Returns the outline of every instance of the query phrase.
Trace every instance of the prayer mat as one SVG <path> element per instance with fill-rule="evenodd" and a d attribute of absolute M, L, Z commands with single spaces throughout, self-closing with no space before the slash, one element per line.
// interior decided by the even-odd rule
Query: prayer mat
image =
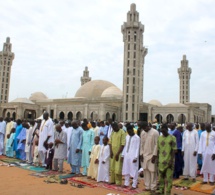
<path fill-rule="evenodd" d="M 201 182 L 199 181 L 193 182 L 192 180 L 188 180 L 178 179 L 179 180 L 174 180 L 173 182 L 173 186 L 178 187 L 185 187 L 190 188 L 190 187 L 199 183 Z"/>
<path fill-rule="evenodd" d="M 44 175 L 49 176 L 55 175 L 59 175 L 61 174 L 57 171 L 49 170 L 46 169 L 46 172 L 43 173 Z M 63 174 L 65 173 L 60 173 Z"/>
<path fill-rule="evenodd" d="M 68 178 L 68 181 L 84 185 L 85 186 L 89 186 L 87 187 L 93 188 L 97 187 L 97 185 L 96 181 L 89 179 L 86 178 L 88 177 L 71 177 L 73 178 Z"/>
<path fill-rule="evenodd" d="M 130 190 L 130 186 L 129 188 L 124 188 L 119 186 L 113 185 L 111 185 L 107 183 L 98 183 L 98 187 L 105 188 L 109 190 L 114 190 L 125 194 L 132 195 L 140 194 L 143 195 L 149 195 L 147 193 L 142 191 L 142 190 L 138 188 L 134 190 Z"/>
<path fill-rule="evenodd" d="M 37 172 L 46 172 L 47 171 L 44 167 L 40 167 L 28 165 L 24 166 L 20 166 L 20 168 L 22 168 L 26 170 Z"/>
<path fill-rule="evenodd" d="M 59 176 L 53 175 L 52 176 L 48 176 L 46 180 L 43 181 L 47 183 L 47 184 L 50 183 L 60 183 L 61 178 L 60 180 Z"/>
<path fill-rule="evenodd" d="M 201 184 L 200 182 L 196 184 L 191 186 L 190 189 L 190 190 L 199 192 L 209 194 L 213 194 L 214 190 L 215 190 L 215 186 L 212 186 L 208 184 Z"/>
<path fill-rule="evenodd" d="M 40 178 L 47 177 L 47 176 L 41 173 L 31 173 L 28 175 L 34 176 Z"/>
<path fill-rule="evenodd" d="M 22 161 L 23 160 L 13 158 L 3 157 L 5 158 L 0 158 L 0 161 L 7 163 L 18 163 Z"/>
<path fill-rule="evenodd" d="M 65 179 L 70 178 L 75 176 L 75 174 L 59 174 L 51 175 L 49 174 L 48 176 L 47 172 L 42 172 L 38 173 L 30 173 L 29 175 L 36 177 L 42 178 L 45 177 L 53 176 L 57 176 L 61 179 Z"/>
<path fill-rule="evenodd" d="M 58 176 L 60 177 L 58 178 L 62 179 L 66 179 L 71 178 L 75 176 L 75 174 L 63 174 Z"/>

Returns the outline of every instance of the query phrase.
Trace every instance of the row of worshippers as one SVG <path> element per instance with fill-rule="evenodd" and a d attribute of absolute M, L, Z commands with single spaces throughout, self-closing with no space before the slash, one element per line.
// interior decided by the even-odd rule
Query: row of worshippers
<path fill-rule="evenodd" d="M 191 123 L 187 124 L 187 129 L 183 132 L 182 143 L 178 142 L 177 134 L 181 136 L 183 129 L 178 128 L 176 131 L 174 123 L 167 126 L 165 123 L 161 128 L 161 135 L 146 122 L 139 122 L 140 138 L 135 134 L 133 126 L 127 126 L 127 136 L 119 124 L 115 123 L 111 124 L 112 130 L 109 141 L 105 134 L 102 140 L 103 145 L 98 144 L 100 137 L 95 136 L 95 132 L 88 128 L 89 124 L 84 122 L 81 127 L 77 121 L 72 122 L 69 134 L 69 127 L 63 130 L 63 125 L 55 125 L 56 132 L 53 129 L 53 121 L 48 117 L 48 113 L 43 114 L 44 119 L 39 127 L 34 128 L 32 135 L 36 135 L 38 144 L 38 155 L 43 166 L 45 163 L 45 158 L 49 156 L 49 153 L 52 148 L 52 142 L 55 146 L 54 159 L 54 170 L 63 171 L 63 160 L 67 157 L 67 162 L 71 165 L 72 173 L 80 174 L 80 167 L 83 167 L 82 175 L 87 175 L 100 181 L 98 171 L 100 166 L 105 165 L 101 168 L 102 172 L 102 177 L 101 181 L 109 182 L 109 170 L 108 159 L 110 156 L 110 171 L 111 173 L 110 182 L 121 186 L 122 180 L 122 175 L 125 175 L 125 180 L 124 187 L 128 187 L 130 177 L 133 178 L 132 188 L 137 188 L 139 148 L 140 148 L 140 157 L 141 165 L 144 171 L 145 191 L 155 191 L 157 187 L 156 179 L 159 172 L 159 193 L 163 193 L 166 181 L 167 181 L 166 192 L 170 193 L 172 186 L 172 179 L 174 168 L 177 172 L 178 165 L 174 162 L 178 162 L 177 157 L 181 147 L 181 156 L 184 156 L 184 170 L 185 180 L 189 176 L 195 179 L 196 173 L 197 152 L 203 161 L 201 172 L 204 176 L 203 183 L 208 182 L 208 174 L 210 174 L 210 183 L 214 185 L 214 171 L 213 171 L 215 155 L 214 149 L 215 141 L 214 131 L 211 131 L 211 125 L 206 123 L 205 127 L 206 131 L 202 132 L 199 142 L 198 132 L 194 130 Z M 105 160 L 98 160 L 101 154 L 106 156 Z M 17 132 L 17 128 L 21 125 L 18 119 L 15 135 Z M 24 125 L 20 132 L 24 129 L 30 128 Z M 70 137 L 68 142 L 68 133 Z M 21 139 L 19 137 L 19 144 Z"/>
<path fill-rule="evenodd" d="M 180 174 L 183 167 L 184 180 L 188 180 L 190 176 L 194 182 L 196 181 L 197 171 L 196 166 L 198 163 L 198 169 L 200 174 L 203 174 L 203 184 L 208 183 L 208 176 L 209 178 L 209 183 L 214 186 L 215 173 L 214 169 L 215 163 L 214 158 L 215 160 L 215 125 L 207 123 L 200 123 L 200 130 L 198 124 L 194 125 L 192 123 L 188 123 L 185 131 L 183 133 L 183 128 L 179 127 L 178 129 L 174 129 L 175 124 L 173 123 L 170 127 L 169 133 L 175 136 L 177 141 L 177 152 L 175 156 L 175 170 L 174 175 L 177 179 Z"/>

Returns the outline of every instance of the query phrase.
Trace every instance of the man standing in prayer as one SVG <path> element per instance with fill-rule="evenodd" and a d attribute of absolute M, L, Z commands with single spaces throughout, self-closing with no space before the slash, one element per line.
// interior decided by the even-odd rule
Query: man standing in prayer
<path fill-rule="evenodd" d="M 27 122 L 23 122 L 22 127 L 23 127 L 21 131 L 17 137 L 17 140 L 19 140 L 17 148 L 17 152 L 18 151 L 20 155 L 20 159 L 24 161 L 26 160 L 26 154 L 25 150 L 26 140 L 26 132 L 28 128 L 29 130 L 29 126 Z"/>
<path fill-rule="evenodd" d="M 112 125 L 113 131 L 111 135 L 109 144 L 110 148 L 110 152 L 111 162 L 110 169 L 111 173 L 110 182 L 112 184 L 121 185 L 122 183 L 122 161 L 120 160 L 121 154 L 123 150 L 125 143 L 125 137 L 126 135 L 124 131 L 118 127 L 118 123 L 114 122 Z"/>
<path fill-rule="evenodd" d="M 93 121 L 91 123 L 92 128 L 90 128 L 94 131 L 95 137 L 98 136 L 99 131 L 99 127 L 95 125 L 97 124 Z"/>
<path fill-rule="evenodd" d="M 0 155 L 2 155 L 4 151 L 4 140 L 5 136 L 8 136 L 4 134 L 7 132 L 6 131 L 6 123 L 3 119 L 3 117 L 0 117 Z"/>
<path fill-rule="evenodd" d="M 6 148 L 7 135 L 10 134 L 11 130 L 13 127 L 13 121 L 10 121 L 12 120 L 8 117 L 6 120 L 7 122 L 6 127 L 6 131 L 5 135 L 6 135 L 4 139 L 4 154 L 6 154 L 6 150 L 5 152 Z"/>
<path fill-rule="evenodd" d="M 126 143 L 122 153 L 123 166 L 122 171 L 122 175 L 126 176 L 125 177 L 125 180 L 124 187 L 128 187 L 130 184 L 130 177 L 134 178 L 133 179 L 132 187 L 131 190 L 133 190 L 137 188 L 138 177 L 139 161 L 139 154 L 140 142 L 140 138 L 138 135 L 134 134 L 133 126 L 128 126 L 127 129 L 128 134 L 126 137 Z"/>
<path fill-rule="evenodd" d="M 200 126 L 200 130 L 198 130 L 198 131 L 199 141 L 201 137 L 201 135 L 205 130 L 205 123 L 201 123 Z M 197 159 L 198 167 L 198 175 L 202 167 L 202 158 L 201 160 L 200 156 L 199 154 Z"/>
<path fill-rule="evenodd" d="M 155 162 L 157 157 L 157 146 L 159 134 L 158 131 L 150 127 L 148 123 L 147 122 L 143 122 L 142 126 L 143 130 L 141 133 L 141 137 L 140 154 L 140 158 L 142 163 L 142 167 L 144 171 L 144 177 L 145 187 L 145 191 L 154 191 L 156 190 L 157 182 L 156 183 L 157 175 L 157 167 Z"/>
<path fill-rule="evenodd" d="M 82 123 L 82 129 L 84 130 L 83 133 L 83 138 L 81 150 L 82 150 L 82 156 L 81 165 L 83 168 L 83 170 L 82 175 L 85 176 L 87 175 L 89 164 L 91 151 L 94 144 L 94 136 L 95 138 L 93 130 L 89 129 L 86 123 Z"/>
<path fill-rule="evenodd" d="M 170 129 L 169 129 L 168 133 L 171 135 L 173 135 L 176 130 L 176 123 L 174 123 L 172 122 L 169 126 Z"/>
<path fill-rule="evenodd" d="M 215 132 L 211 130 L 211 126 L 208 122 L 206 125 L 206 131 L 204 131 L 201 135 L 198 152 L 203 161 L 202 167 L 201 170 L 201 174 L 203 174 L 203 184 L 209 183 L 208 182 L 208 175 L 210 175 L 209 178 L 210 185 L 214 185 L 215 167 Z"/>
<path fill-rule="evenodd" d="M 17 149 L 18 145 L 18 139 L 17 138 L 21 131 L 23 127 L 22 126 L 22 122 L 19 118 L 17 121 L 16 131 L 15 132 L 14 141 L 13 150 L 14 150 L 16 154 L 16 158 L 20 159 L 20 153 Z"/>
<path fill-rule="evenodd" d="M 37 127 L 37 123 L 33 120 L 31 122 L 30 120 L 31 132 L 30 131 L 28 139 L 29 149 L 29 163 L 33 163 L 33 155 L 32 151 L 34 136 L 34 134 Z"/>
<path fill-rule="evenodd" d="M 159 181 L 160 187 L 159 185 L 159 190 L 157 193 L 157 194 L 161 194 L 163 195 L 165 191 L 165 185 L 167 182 L 166 191 L 166 195 L 170 195 L 171 193 L 173 178 L 174 165 L 175 153 L 177 149 L 176 144 L 176 138 L 168 133 L 168 126 L 165 124 L 163 124 L 161 128 L 162 135 L 158 137 L 158 165 L 159 177 Z"/>
<path fill-rule="evenodd" d="M 175 165 L 174 174 L 174 178 L 179 178 L 180 174 L 181 176 L 183 171 L 183 166 L 184 162 L 183 164 L 182 148 L 182 139 L 183 127 L 181 126 L 179 126 L 173 134 L 176 138 L 177 147 L 177 151 L 175 155 Z"/>
<path fill-rule="evenodd" d="M 100 123 L 100 127 L 99 131 L 98 136 L 100 136 L 100 145 L 104 144 L 103 143 L 103 141 L 102 141 L 105 135 L 106 137 L 108 130 L 108 126 L 105 125 L 104 121 L 101 121 Z"/>
<path fill-rule="evenodd" d="M 199 142 L 198 133 L 197 131 L 193 129 L 193 125 L 192 123 L 188 123 L 187 126 L 187 130 L 183 133 L 182 150 L 182 154 L 184 157 L 184 166 L 183 175 L 185 176 L 184 180 L 188 180 L 189 179 L 189 175 L 193 180 L 194 183 L 196 180 L 196 173 L 197 155 Z"/>
<path fill-rule="evenodd" d="M 44 112 L 43 117 L 44 120 L 42 122 L 39 131 L 39 144 L 38 149 L 40 161 L 44 167 L 46 166 L 45 161 L 45 155 L 48 147 L 48 143 L 52 142 L 53 144 L 54 140 L 54 134 L 53 123 L 49 116 L 48 112 Z"/>
<path fill-rule="evenodd" d="M 70 137 L 69 148 L 68 147 L 69 152 L 67 161 L 70 165 L 72 169 L 72 174 L 80 174 L 81 158 L 82 157 L 81 152 L 82 143 L 83 135 L 83 130 L 82 128 L 78 126 L 78 121 L 73 121 L 72 124 L 72 128 L 73 126 L 72 132 Z"/>
<path fill-rule="evenodd" d="M 63 162 L 67 155 L 67 135 L 65 131 L 63 131 L 61 125 L 59 125 L 59 124 L 55 126 L 56 130 L 54 136 L 55 149 L 54 154 L 54 170 L 58 170 L 61 174 L 63 171 Z"/>

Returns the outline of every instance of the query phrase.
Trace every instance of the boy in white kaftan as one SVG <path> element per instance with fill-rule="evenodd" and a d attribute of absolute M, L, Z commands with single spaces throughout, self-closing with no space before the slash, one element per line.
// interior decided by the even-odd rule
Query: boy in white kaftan
<path fill-rule="evenodd" d="M 139 161 L 139 154 L 140 142 L 140 138 L 138 135 L 134 134 L 133 126 L 128 126 L 127 129 L 128 134 L 126 137 L 126 144 L 124 148 L 122 153 L 123 161 L 122 175 L 124 175 L 125 179 L 124 186 L 127 187 L 129 186 L 130 182 L 129 183 L 130 177 L 133 177 L 132 189 L 135 189 L 137 186 L 138 175 Z"/>
<path fill-rule="evenodd" d="M 184 167 L 183 174 L 185 177 L 185 179 L 188 179 L 189 175 L 194 181 L 196 177 L 197 168 L 196 170 L 197 160 L 197 155 L 199 142 L 198 133 L 196 130 L 193 130 L 193 126 L 192 123 L 188 123 L 187 128 L 183 134 L 182 143 L 182 151 L 184 154 Z"/>
<path fill-rule="evenodd" d="M 97 182 L 109 182 L 109 176 L 110 160 L 110 146 L 106 143 L 108 143 L 108 139 L 109 138 L 105 137 L 103 139 L 103 144 L 100 149 L 99 158 L 98 174 L 97 178 Z"/>
<path fill-rule="evenodd" d="M 88 172 L 87 176 L 92 178 L 93 179 L 97 180 L 98 170 L 98 162 L 100 150 L 101 146 L 100 147 L 99 140 L 100 140 L 99 136 L 96 136 L 94 139 L 94 143 L 95 143 L 92 148 L 90 158 L 90 162 L 88 170 Z"/>
<path fill-rule="evenodd" d="M 214 158 L 215 158 L 215 132 L 210 130 L 210 124 L 206 125 L 206 131 L 204 131 L 201 135 L 199 144 L 199 148 L 198 153 L 202 156 L 203 164 L 201 170 L 201 174 L 203 174 L 203 183 L 207 183 L 208 181 L 208 174 L 210 174 L 210 183 L 214 184 L 215 168 L 215 160 L 211 160 Z"/>

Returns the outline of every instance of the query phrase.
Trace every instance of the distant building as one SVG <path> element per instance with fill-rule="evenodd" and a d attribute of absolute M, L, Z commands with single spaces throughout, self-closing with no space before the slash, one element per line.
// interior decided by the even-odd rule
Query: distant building
<path fill-rule="evenodd" d="M 23 118 L 28 119 L 34 119 L 40 116 L 44 111 L 48 111 L 52 119 L 67 119 L 71 120 L 76 119 L 81 120 L 84 118 L 91 120 L 106 120 L 110 118 L 117 121 L 129 121 L 134 122 L 138 120 L 164 122 L 176 122 L 180 123 L 193 122 L 211 122 L 211 105 L 207 103 L 194 103 L 190 102 L 190 80 L 191 68 L 188 67 L 188 61 L 185 54 L 181 62 L 181 66 L 178 70 L 180 86 L 179 84 L 180 103 L 169 103 L 163 106 L 159 100 L 152 100 L 147 103 L 143 101 L 144 66 L 144 60 L 148 51 L 143 45 L 143 37 L 144 27 L 139 20 L 139 14 L 136 10 L 136 4 L 131 4 L 129 12 L 127 14 L 127 21 L 122 25 L 121 30 L 123 35 L 124 49 L 123 72 L 123 92 L 111 82 L 103 80 L 90 80 L 88 68 L 86 66 L 81 79 L 81 86 L 77 91 L 74 98 L 49 99 L 43 92 L 33 92 L 29 98 L 19 98 L 7 103 L 8 98 L 10 77 L 10 67 L 15 56 L 11 51 L 10 39 L 8 38 L 4 46 L 3 52 L 0 52 L 1 65 L 1 86 L 2 95 L 0 107 L 0 112 L 3 117 Z M 5 83 L 2 83 L 3 78 L 9 80 Z M 9 68 L 7 72 L 3 72 L 4 68 Z"/>

